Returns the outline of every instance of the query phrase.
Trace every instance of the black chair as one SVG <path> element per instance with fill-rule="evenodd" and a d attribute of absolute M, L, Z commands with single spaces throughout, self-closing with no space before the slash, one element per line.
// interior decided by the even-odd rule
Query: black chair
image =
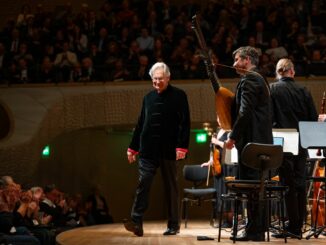
<path fill-rule="evenodd" d="M 259 170 L 260 176 L 260 180 L 238 180 L 224 181 L 229 192 L 229 193 L 221 195 L 221 206 L 219 216 L 219 229 L 218 240 L 220 243 L 222 216 L 225 201 L 234 201 L 233 230 L 233 242 L 235 243 L 238 230 L 238 218 L 239 212 L 238 212 L 240 204 L 248 201 L 250 195 L 255 194 L 259 196 L 259 201 L 265 202 L 266 200 L 268 213 L 267 218 L 267 224 L 270 224 L 270 211 L 269 202 L 276 199 L 280 204 L 280 218 L 283 223 L 281 227 L 285 227 L 284 220 L 284 192 L 286 191 L 286 187 L 280 186 L 278 181 L 273 181 L 269 179 L 271 170 L 279 168 L 282 163 L 283 157 L 283 150 L 282 146 L 269 144 L 248 143 L 244 148 L 241 154 L 242 163 L 248 167 Z M 269 242 L 269 232 L 267 229 L 267 237 Z M 283 232 L 284 228 L 280 231 Z M 285 237 L 285 243 L 286 241 L 286 235 Z"/>
<path fill-rule="evenodd" d="M 183 188 L 182 211 L 182 217 L 185 221 L 185 228 L 187 227 L 189 208 L 190 205 L 194 205 L 201 206 L 202 202 L 208 201 L 212 203 L 212 207 L 211 222 L 216 218 L 216 206 L 217 192 L 215 188 L 205 187 L 206 185 L 208 173 L 208 167 L 202 167 L 199 165 L 184 165 L 183 171 L 183 175 L 186 180 L 192 182 L 192 188 Z"/>

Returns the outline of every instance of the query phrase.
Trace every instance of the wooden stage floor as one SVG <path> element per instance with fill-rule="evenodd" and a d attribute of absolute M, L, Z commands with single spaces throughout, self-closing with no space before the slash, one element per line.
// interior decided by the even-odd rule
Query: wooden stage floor
<path fill-rule="evenodd" d="M 144 223 L 144 237 L 137 237 L 131 233 L 126 231 L 122 223 L 118 223 L 105 225 L 101 225 L 78 228 L 58 234 L 57 243 L 60 245 L 105 245 L 110 244 L 155 245 L 184 245 L 189 244 L 193 245 L 206 244 L 204 245 L 218 244 L 217 240 L 218 234 L 218 229 L 210 226 L 208 221 L 189 221 L 187 229 L 183 225 L 179 234 L 175 236 L 163 236 L 162 234 L 166 227 L 166 223 L 163 221 L 148 221 Z M 309 241 L 305 239 L 306 232 L 302 240 L 288 238 L 288 244 L 309 245 L 318 245 L 325 244 L 326 240 L 326 237 L 321 235 L 317 238 L 312 237 Z M 229 238 L 230 236 L 230 229 L 222 230 L 221 244 L 232 244 L 232 242 Z M 276 239 L 271 237 L 270 243 L 274 245 L 284 244 L 284 239 Z M 214 238 L 214 240 L 201 241 L 197 241 L 197 236 L 201 235 Z M 244 242 L 247 244 L 255 244 L 266 243 L 268 242 Z"/>

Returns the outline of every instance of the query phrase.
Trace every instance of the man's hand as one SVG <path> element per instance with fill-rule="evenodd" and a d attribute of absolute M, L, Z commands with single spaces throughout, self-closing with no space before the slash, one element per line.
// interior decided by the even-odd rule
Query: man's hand
<path fill-rule="evenodd" d="M 130 164 L 136 161 L 136 154 L 131 153 L 133 152 L 127 151 L 127 155 L 128 161 Z"/>
<path fill-rule="evenodd" d="M 176 154 L 176 160 L 180 160 L 185 159 L 186 155 L 186 152 L 182 151 L 178 151 L 177 149 Z"/>
<path fill-rule="evenodd" d="M 224 147 L 226 147 L 226 149 L 232 149 L 234 147 L 235 141 L 229 138 L 228 138 L 226 142 L 225 140 Z"/>

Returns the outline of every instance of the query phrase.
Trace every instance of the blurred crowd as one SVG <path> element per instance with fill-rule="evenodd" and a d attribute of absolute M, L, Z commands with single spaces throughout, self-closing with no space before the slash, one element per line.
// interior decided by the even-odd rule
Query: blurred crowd
<path fill-rule="evenodd" d="M 237 47 L 247 45 L 256 47 L 260 53 L 261 69 L 264 75 L 273 77 L 276 63 L 280 58 L 288 57 L 295 61 L 297 76 L 317 76 L 326 74 L 325 64 L 326 56 L 326 21 L 326 2 L 319 0 L 242 0 L 226 1 L 208 0 L 201 4 L 194 0 L 178 1 L 183 4 L 175 5 L 169 0 L 106 0 L 99 9 L 93 9 L 84 2 L 77 8 L 68 3 L 50 10 L 40 3 L 34 7 L 24 3 L 19 14 L 8 21 L 0 33 L 0 82 L 6 84 L 104 81 L 143 80 L 149 79 L 148 70 L 156 61 L 164 61 L 171 67 L 173 79 L 207 79 L 205 68 L 201 59 L 197 40 L 192 28 L 192 16 L 196 14 L 208 46 L 211 49 L 217 64 L 232 65 L 232 53 Z M 217 66 L 219 77 L 232 77 L 236 74 L 230 68 Z"/>
<path fill-rule="evenodd" d="M 0 179 L 0 244 L 25 245 L 55 245 L 55 239 L 56 235 L 64 231 L 78 227 L 91 225 L 113 223 L 113 219 L 109 212 L 109 209 L 106 200 L 101 194 L 98 187 L 94 187 L 91 194 L 85 200 L 80 194 L 70 195 L 61 191 L 53 184 L 45 186 L 44 188 L 37 186 L 26 189 L 22 188 L 20 184 L 16 183 L 11 176 L 2 176 Z"/>

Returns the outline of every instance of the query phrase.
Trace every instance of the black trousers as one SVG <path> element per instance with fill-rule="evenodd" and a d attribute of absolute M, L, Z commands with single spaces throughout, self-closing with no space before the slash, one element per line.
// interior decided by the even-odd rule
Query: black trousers
<path fill-rule="evenodd" d="M 288 216 L 289 222 L 289 231 L 300 232 L 306 215 L 306 163 L 307 153 L 305 149 L 299 149 L 299 154 L 295 156 L 291 155 L 285 155 L 283 161 L 282 165 L 279 172 L 280 178 L 282 184 L 288 186 L 289 189 L 285 197 Z"/>
<path fill-rule="evenodd" d="M 248 195 L 247 210 L 247 214 L 248 222 L 246 226 L 246 230 L 247 234 L 252 235 L 258 235 L 256 236 L 262 235 L 266 231 L 268 226 L 267 221 L 267 208 L 266 201 L 260 200 L 258 192 L 254 191 L 254 192 Z M 241 154 L 238 154 L 239 168 L 239 180 L 260 180 L 260 175 L 259 171 L 252 168 L 246 166 L 242 163 Z M 237 150 L 240 152 L 242 151 Z"/>
<path fill-rule="evenodd" d="M 155 159 L 147 159 L 139 158 L 139 182 L 136 190 L 136 194 L 133 205 L 131 214 L 131 218 L 134 222 L 142 224 L 143 220 L 143 216 L 148 207 L 149 201 L 150 190 L 157 168 L 160 167 L 165 191 L 165 197 L 167 204 L 168 224 L 166 225 L 170 228 L 179 228 L 180 224 L 179 219 L 179 195 L 177 177 L 177 163 L 175 160 Z"/>

